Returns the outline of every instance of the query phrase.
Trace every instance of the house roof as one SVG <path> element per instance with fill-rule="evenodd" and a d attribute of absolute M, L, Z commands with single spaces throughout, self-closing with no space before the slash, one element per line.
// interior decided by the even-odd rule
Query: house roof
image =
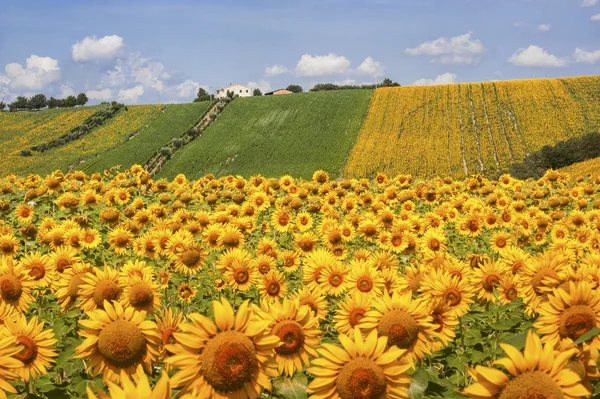
<path fill-rule="evenodd" d="M 265 93 L 265 95 L 272 94 L 279 91 L 286 91 L 292 93 L 291 91 L 290 91 L 285 88 L 281 88 L 279 89 L 278 89 Z"/>

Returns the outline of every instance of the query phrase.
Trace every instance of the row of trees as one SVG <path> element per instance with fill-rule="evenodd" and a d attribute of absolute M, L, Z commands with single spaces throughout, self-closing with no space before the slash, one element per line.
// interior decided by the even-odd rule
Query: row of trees
<path fill-rule="evenodd" d="M 8 106 L 9 111 L 13 112 L 23 110 L 39 110 L 47 107 L 52 108 L 72 107 L 85 105 L 88 101 L 88 98 L 85 93 L 80 93 L 76 96 L 71 95 L 63 99 L 56 99 L 51 96 L 49 100 L 44 94 L 37 94 L 30 97 L 20 96 L 17 97 L 14 102 L 7 104 L 0 102 L 0 110 L 4 110 Z"/>
<path fill-rule="evenodd" d="M 340 85 L 329 83 L 317 84 L 309 91 L 313 92 L 322 91 L 341 90 L 364 89 L 368 89 L 372 90 L 381 87 L 397 87 L 401 85 L 399 83 L 395 82 L 388 78 L 386 78 L 379 84 L 353 85 Z"/>

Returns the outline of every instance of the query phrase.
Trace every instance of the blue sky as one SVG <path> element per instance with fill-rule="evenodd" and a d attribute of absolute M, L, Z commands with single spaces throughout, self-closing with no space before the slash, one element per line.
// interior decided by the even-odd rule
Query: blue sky
<path fill-rule="evenodd" d="M 404 85 L 598 74 L 600 62 L 600 0 L 355 0 L 253 1 L 249 0 L 193 1 L 55 1 L 2 2 L 0 14 L 0 100 L 10 101 L 16 96 L 40 92 L 57 97 L 85 91 L 93 102 L 116 99 L 129 103 L 190 102 L 199 86 L 216 89 L 232 82 L 268 90 L 299 83 L 306 91 L 318 82 L 372 83 L 387 76 Z"/>

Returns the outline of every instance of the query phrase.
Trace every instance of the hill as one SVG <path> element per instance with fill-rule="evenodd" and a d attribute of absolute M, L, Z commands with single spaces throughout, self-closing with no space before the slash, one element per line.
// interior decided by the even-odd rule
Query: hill
<path fill-rule="evenodd" d="M 594 158 L 588 160 L 576 163 L 560 169 L 561 172 L 569 173 L 573 177 L 600 176 L 600 158 Z"/>
<path fill-rule="evenodd" d="M 345 91 L 296 94 L 292 95 L 239 98 L 227 106 L 216 121 L 212 123 L 200 137 L 175 153 L 172 159 L 165 164 L 157 176 L 171 178 L 182 172 L 192 179 L 210 173 L 217 175 L 237 174 L 248 176 L 259 173 L 269 177 L 290 174 L 299 177 L 309 178 L 316 169 L 323 169 L 335 176 L 339 176 L 348 153 L 354 142 L 367 110 L 372 90 L 350 90 Z"/>
<path fill-rule="evenodd" d="M 571 78 L 523 80 L 419 87 L 415 86 L 377 89 L 370 104 L 368 113 L 344 170 L 348 177 L 364 177 L 373 176 L 380 171 L 390 175 L 409 173 L 424 177 L 440 175 L 463 176 L 470 174 L 493 174 L 522 159 L 526 154 L 537 150 L 543 146 L 581 134 L 598 131 L 600 124 L 600 76 Z"/>
<path fill-rule="evenodd" d="M 143 164 L 151 158 L 162 147 L 169 143 L 172 139 L 182 135 L 198 121 L 209 109 L 213 102 L 208 101 L 193 103 L 168 105 L 152 120 L 142 129 L 131 137 L 126 138 L 122 143 L 105 152 L 100 153 L 95 157 L 85 162 L 80 168 L 87 172 L 97 172 L 108 169 L 113 166 L 118 165 L 128 168 L 134 164 Z"/>
<path fill-rule="evenodd" d="M 81 124 L 96 111 L 96 107 L 82 107 L 78 108 L 69 108 L 53 109 L 34 112 L 0 112 L 0 146 L 2 150 L 2 156 L 0 160 L 0 176 L 18 172 L 26 173 L 37 170 L 31 157 L 23 157 L 19 155 L 21 151 L 33 146 L 38 145 L 59 137 L 71 129 Z"/>

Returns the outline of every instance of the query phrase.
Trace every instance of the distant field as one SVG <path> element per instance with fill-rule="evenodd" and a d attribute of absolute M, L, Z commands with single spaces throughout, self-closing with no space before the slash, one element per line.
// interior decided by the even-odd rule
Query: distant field
<path fill-rule="evenodd" d="M 128 106 L 127 111 L 123 110 L 103 125 L 95 129 L 80 139 L 70 142 L 63 146 L 53 148 L 41 154 L 35 154 L 34 156 L 25 158 L 27 162 L 20 165 L 13 166 L 14 172 L 23 173 L 34 173 L 46 174 L 58 169 L 65 170 L 72 166 L 80 168 L 80 161 L 87 159 L 107 151 L 123 142 L 129 135 L 146 126 L 164 110 L 166 105 L 139 105 L 137 106 Z"/>
<path fill-rule="evenodd" d="M 32 157 L 21 157 L 19 154 L 21 150 L 46 142 L 61 136 L 82 123 L 96 111 L 96 107 L 67 108 L 38 111 L 12 112 L 0 112 L 0 148 L 2 148 L 2 157 L 0 157 L 0 174 L 4 175 L 17 172 L 36 171 L 36 167 L 31 167 Z"/>
<path fill-rule="evenodd" d="M 199 103 L 177 104 L 167 105 L 147 126 L 140 130 L 138 134 L 107 151 L 99 154 L 81 165 L 81 169 L 90 172 L 102 171 L 116 165 L 122 165 L 125 169 L 134 164 L 143 164 L 149 159 L 162 147 L 167 144 L 174 138 L 182 135 L 187 129 L 191 128 L 210 107 L 213 102 L 197 102 Z"/>
<path fill-rule="evenodd" d="M 544 146 L 576 135 L 598 131 L 600 126 L 600 76 L 587 77 L 509 81 L 418 87 L 381 88 L 375 91 L 365 122 L 360 131 L 345 168 L 345 175 L 352 177 L 370 177 L 380 171 L 388 174 L 409 173 L 423 177 L 450 175 L 456 177 L 472 174 L 492 174 Z"/>
<path fill-rule="evenodd" d="M 324 169 L 334 176 L 339 176 L 349 150 L 353 144 L 366 112 L 373 91 L 367 90 L 351 90 L 347 91 L 307 93 L 291 95 L 244 98 L 237 99 L 230 104 L 213 124 L 209 126 L 203 135 L 176 153 L 159 172 L 159 177 L 171 177 L 183 172 L 190 178 L 197 178 L 209 172 L 218 175 L 237 174 L 248 176 L 259 173 L 267 176 L 278 176 L 288 173 L 298 177 L 309 178 L 316 169 Z"/>
<path fill-rule="evenodd" d="M 584 177 L 589 175 L 596 176 L 600 176 L 600 158 L 595 158 L 580 162 L 560 169 L 559 171 L 569 173 L 573 177 Z"/>

